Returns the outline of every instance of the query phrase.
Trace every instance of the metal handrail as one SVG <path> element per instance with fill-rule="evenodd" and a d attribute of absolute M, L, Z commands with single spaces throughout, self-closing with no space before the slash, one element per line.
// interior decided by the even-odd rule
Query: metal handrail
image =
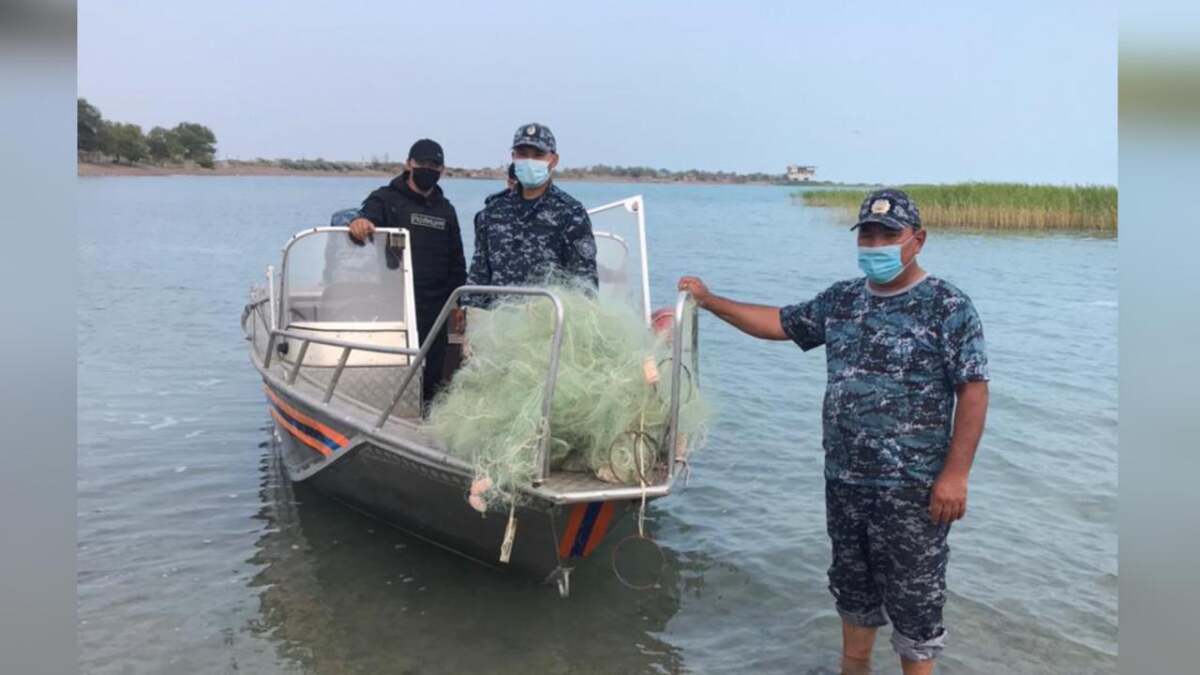
<path fill-rule="evenodd" d="M 401 354 L 411 357 L 419 352 L 405 347 L 385 347 L 310 335 L 300 335 L 277 327 L 284 325 L 283 316 L 289 308 L 288 258 L 293 246 L 301 240 L 316 234 L 339 232 L 349 233 L 350 228 L 345 226 L 329 227 L 311 227 L 295 234 L 283 246 L 283 257 L 280 267 L 280 298 L 275 298 L 275 268 L 270 266 L 266 270 L 266 281 L 271 310 L 271 325 L 267 328 L 271 331 L 263 364 L 263 369 L 269 369 L 275 354 L 276 337 L 281 336 L 300 341 L 300 352 L 287 381 L 289 384 L 295 382 L 311 342 L 332 347 L 342 347 L 342 353 L 330 382 L 325 388 L 324 401 L 328 405 L 341 378 L 351 351 L 356 350 L 388 354 Z M 399 235 L 404 238 L 404 267 L 407 275 L 412 267 L 409 257 L 408 229 L 393 227 L 376 227 L 376 234 Z M 411 329 L 415 328 L 412 307 L 409 303 L 406 324 Z M 412 286 L 406 279 L 406 294 L 409 299 L 413 298 Z"/>
<path fill-rule="evenodd" d="M 414 357 L 394 398 L 375 425 L 377 431 L 384 425 L 426 357 L 432 344 L 431 340 L 445 323 L 458 297 L 465 293 L 531 295 L 547 297 L 555 304 L 556 318 L 549 372 L 544 390 L 542 432 L 539 442 L 537 465 L 540 471 L 534 485 L 540 485 L 550 474 L 549 448 L 550 432 L 549 419 L 560 356 L 564 313 L 561 301 L 554 293 L 543 289 L 516 287 L 463 286 L 453 292 L 443 307 L 433 328 L 419 351 L 406 347 L 390 347 L 299 333 L 282 329 L 271 330 L 263 369 L 269 369 L 277 338 L 288 338 L 301 342 L 297 360 L 290 372 L 285 373 L 285 382 L 293 383 L 297 377 L 310 342 L 342 349 L 335 371 L 322 396 L 322 403 L 329 402 L 347 362 L 350 352 L 354 350 Z M 672 363 L 668 430 L 663 443 L 670 476 L 674 478 L 676 466 L 674 455 L 677 435 L 679 411 L 682 403 L 681 388 L 683 361 L 682 353 L 684 338 L 691 343 L 691 383 L 698 383 L 698 315 L 697 306 L 690 294 L 685 291 L 679 293 L 673 315 Z M 688 336 L 681 335 L 683 322 L 688 313 L 691 320 L 691 330 Z"/>
<path fill-rule="evenodd" d="M 268 318 L 265 315 L 271 310 L 267 309 L 265 313 L 262 306 L 268 301 L 264 299 L 264 301 L 252 304 L 251 309 L 252 313 L 256 315 L 258 319 L 258 323 L 261 323 L 263 328 L 267 333 L 269 338 L 272 328 L 269 324 Z"/>
<path fill-rule="evenodd" d="M 401 355 L 416 356 L 420 351 L 407 347 L 392 347 L 345 340 L 337 338 L 302 334 L 286 329 L 275 329 L 270 332 L 273 339 L 278 336 L 301 341 L 310 341 L 322 345 L 374 352 L 391 355 Z M 265 368 L 270 366 L 269 361 L 264 364 Z"/>
<path fill-rule="evenodd" d="M 691 329 L 690 337 L 692 361 L 691 368 L 691 378 L 692 386 L 698 386 L 699 377 L 698 362 L 698 306 L 688 291 L 682 291 L 678 294 L 673 316 L 671 384 L 669 415 L 670 424 L 664 445 L 666 450 L 669 476 L 674 479 L 676 468 L 675 447 L 677 440 L 680 403 L 680 385 L 682 366 L 683 337 L 681 333 L 685 311 L 690 309 Z"/>
<path fill-rule="evenodd" d="M 256 300 L 252 300 L 245 305 L 243 314 L 247 315 L 251 313 L 262 314 L 258 310 L 260 306 L 269 302 L 269 298 L 264 297 Z M 262 319 L 265 328 L 269 331 L 271 328 L 266 319 Z"/>
<path fill-rule="evenodd" d="M 255 335 L 257 331 L 253 324 L 258 323 L 262 323 L 265 331 L 269 334 L 271 328 L 268 323 L 261 310 L 261 306 L 267 302 L 268 298 L 264 297 L 257 300 L 252 300 L 244 306 L 241 320 L 241 324 L 247 340 L 253 341 Z M 258 318 L 257 323 L 252 317 L 252 315 Z M 250 319 L 250 324 L 247 323 L 247 319 Z"/>
<path fill-rule="evenodd" d="M 277 337 L 299 340 L 301 344 L 295 365 L 285 381 L 289 384 L 293 384 L 298 375 L 310 343 L 343 348 L 331 380 L 327 385 L 322 399 L 322 403 L 328 403 L 332 398 L 333 393 L 343 373 L 351 351 L 358 350 L 393 355 L 416 356 L 419 352 L 413 349 L 404 347 L 390 347 L 350 341 L 327 337 L 300 334 L 287 330 L 275 329 L 270 332 L 263 369 L 269 369 L 274 352 L 274 346 Z"/>
<path fill-rule="evenodd" d="M 597 214 L 620 207 L 631 213 L 636 213 L 637 221 L 640 263 L 640 284 L 643 318 L 648 327 L 651 321 L 651 304 L 649 286 L 648 262 L 645 229 L 645 206 L 643 196 L 639 194 L 624 199 L 587 209 L 589 216 Z"/>
<path fill-rule="evenodd" d="M 266 274 L 267 282 L 267 297 L 270 303 L 270 325 L 267 326 L 269 330 L 278 328 L 278 317 L 275 293 L 274 276 L 274 265 L 268 265 Z"/>
<path fill-rule="evenodd" d="M 465 294 L 542 296 L 551 300 L 555 307 L 555 328 L 551 346 L 551 355 L 543 397 L 543 411 L 537 461 L 539 472 L 534 484 L 541 485 L 550 474 L 550 414 L 560 357 L 564 318 L 563 303 L 554 293 L 544 289 L 527 287 L 461 286 L 451 293 L 420 349 L 389 347 L 300 334 L 268 325 L 270 332 L 263 368 L 270 369 L 278 338 L 299 340 L 300 348 L 295 365 L 284 376 L 289 384 L 297 378 L 310 342 L 342 349 L 334 374 L 324 391 L 323 402 L 329 403 L 352 350 L 413 357 L 391 403 L 380 415 L 375 426 L 377 431 L 384 426 L 415 376 L 418 366 L 423 365 L 433 344 L 432 339 L 440 333 L 459 297 Z M 682 371 L 682 326 L 685 314 L 690 309 L 691 370 L 693 382 L 698 378 L 698 330 L 697 309 L 688 292 L 680 292 L 673 315 L 672 378 L 668 434 L 665 439 L 671 478 L 675 473 L 674 450 L 678 433 L 678 416 L 681 403 L 680 386 Z M 283 263 L 279 272 L 281 286 L 279 298 L 274 298 L 273 268 L 268 273 L 267 303 L 272 310 L 271 323 L 280 324 L 288 302 L 288 255 L 293 245 L 303 238 L 321 233 L 348 232 L 348 226 L 312 227 L 294 235 L 283 248 Z M 649 308 L 644 203 L 640 195 L 588 210 L 592 214 L 620 206 L 637 215 L 642 277 L 643 310 L 649 324 Z M 407 231 L 399 228 L 377 228 L 375 233 L 407 235 Z M 619 236 L 612 237 L 625 244 Z"/>
<path fill-rule="evenodd" d="M 418 365 L 422 364 L 460 296 L 466 293 L 485 295 L 521 295 L 546 297 L 553 303 L 555 310 L 555 326 L 551 344 L 550 361 L 543 394 L 541 432 L 536 463 L 540 469 L 533 485 L 541 485 L 550 474 L 550 414 L 560 357 L 564 320 L 564 308 L 562 302 L 555 293 L 542 288 L 524 287 L 479 286 L 465 285 L 455 289 L 447 299 L 404 378 L 391 404 L 384 410 L 376 424 L 376 429 L 382 428 L 415 375 Z"/>

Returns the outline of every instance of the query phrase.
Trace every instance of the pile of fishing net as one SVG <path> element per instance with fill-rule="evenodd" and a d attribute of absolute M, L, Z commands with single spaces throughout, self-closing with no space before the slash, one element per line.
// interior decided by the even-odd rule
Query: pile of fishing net
<path fill-rule="evenodd" d="M 671 351 L 668 337 L 653 335 L 641 317 L 625 304 L 595 297 L 572 287 L 554 287 L 564 306 L 564 329 L 550 421 L 551 439 L 549 448 L 552 470 L 587 471 L 605 481 L 636 485 L 653 480 L 654 472 L 675 454 L 661 447 L 666 435 L 671 389 Z M 471 311 L 466 332 L 470 354 L 449 385 L 433 402 L 429 425 L 451 453 L 472 463 L 477 477 L 469 499 L 477 510 L 505 507 L 536 477 L 543 395 L 554 329 L 554 307 L 545 297 L 511 296 L 487 311 Z M 678 433 L 694 447 L 702 436 L 708 413 L 689 368 L 680 377 L 680 411 Z"/>

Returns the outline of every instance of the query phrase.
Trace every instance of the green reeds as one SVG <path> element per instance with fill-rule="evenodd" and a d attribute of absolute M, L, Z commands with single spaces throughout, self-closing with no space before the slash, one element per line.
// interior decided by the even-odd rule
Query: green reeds
<path fill-rule="evenodd" d="M 963 183 L 944 185 L 910 185 L 900 186 L 916 201 L 924 225 L 934 227 L 1022 230 L 1078 230 L 1117 233 L 1117 188 L 1108 186 L 1062 186 L 1007 183 Z M 797 193 L 808 205 L 849 209 L 856 212 L 869 190 L 809 190 Z"/>

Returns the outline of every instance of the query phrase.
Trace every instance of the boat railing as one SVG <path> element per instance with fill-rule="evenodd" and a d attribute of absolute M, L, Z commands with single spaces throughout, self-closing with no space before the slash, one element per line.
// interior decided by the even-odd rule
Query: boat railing
<path fill-rule="evenodd" d="M 559 365 L 564 323 L 564 308 L 560 298 L 553 292 L 545 289 L 528 287 L 462 286 L 452 292 L 419 349 L 407 347 L 390 347 L 298 332 L 285 329 L 271 329 L 263 315 L 262 305 L 270 302 L 269 298 L 261 298 L 246 308 L 256 315 L 269 335 L 263 360 L 263 370 L 269 370 L 281 340 L 295 341 L 299 346 L 293 363 L 284 365 L 283 376 L 286 383 L 294 384 L 301 372 L 310 344 L 314 343 L 342 349 L 337 364 L 323 392 L 322 402 L 327 404 L 331 401 L 352 352 L 359 351 L 410 357 L 410 363 L 390 403 L 382 411 L 375 424 L 376 431 L 384 426 L 401 400 L 432 347 L 434 336 L 438 335 L 463 294 L 540 296 L 552 302 L 555 310 L 555 325 L 550 347 L 550 358 L 543 390 L 542 414 L 537 460 L 538 474 L 534 485 L 541 485 L 550 476 L 550 415 Z M 670 374 L 669 424 L 661 446 L 670 477 L 674 478 L 680 458 L 675 451 L 678 440 L 679 415 L 683 399 L 682 383 L 685 376 L 689 378 L 689 389 L 698 387 L 698 317 L 697 306 L 690 294 L 685 291 L 678 294 L 674 308 Z M 690 346 L 688 364 L 683 363 L 685 343 Z"/>
<path fill-rule="evenodd" d="M 542 413 L 537 460 L 538 474 L 534 485 L 542 484 L 550 474 L 550 415 L 560 358 L 564 321 L 564 307 L 560 298 L 551 291 L 540 288 L 514 286 L 510 287 L 465 285 L 455 289 L 444 304 L 422 345 L 411 367 L 402 380 L 391 405 L 384 410 L 377 422 L 376 427 L 382 427 L 390 416 L 392 408 L 398 403 L 417 371 L 416 367 L 424 361 L 430 349 L 460 297 L 465 294 L 490 295 L 516 295 L 544 297 L 553 303 L 555 312 L 554 332 L 551 341 L 549 366 L 543 390 Z"/>
<path fill-rule="evenodd" d="M 251 300 L 246 306 L 243 313 L 243 325 L 250 314 L 254 314 L 259 320 L 263 324 L 263 328 L 267 331 L 272 330 L 261 306 L 270 304 L 270 298 L 263 293 L 262 297 Z"/>
<path fill-rule="evenodd" d="M 272 328 L 271 324 L 272 318 L 268 318 L 270 311 L 269 307 L 272 301 L 263 288 L 253 288 L 251 300 L 244 308 L 241 323 L 247 340 L 251 341 L 255 352 L 260 352 L 265 347 L 260 341 L 260 335 L 269 337 Z M 261 323 L 261 333 L 258 327 Z"/>
<path fill-rule="evenodd" d="M 342 349 L 338 362 L 323 394 L 322 403 L 329 403 L 345 368 L 352 351 L 357 350 L 381 354 L 414 356 L 418 355 L 419 350 L 405 347 L 389 347 L 381 345 L 357 342 L 297 332 L 284 329 L 275 329 L 270 331 L 263 368 L 269 370 L 275 350 L 275 344 L 279 338 L 294 340 L 300 344 L 295 362 L 290 371 L 286 371 L 285 381 L 290 385 L 294 383 L 299 375 L 310 344 L 314 343 Z M 399 401 L 398 395 L 389 408 L 394 407 Z M 410 370 L 416 366 L 409 366 Z"/>
<path fill-rule="evenodd" d="M 326 345 L 342 350 L 332 376 L 325 385 L 322 402 L 328 404 L 332 398 L 353 350 L 391 355 L 404 355 L 411 358 L 403 377 L 389 404 L 384 407 L 374 425 L 377 431 L 386 424 L 426 359 L 435 338 L 441 331 L 457 301 L 464 294 L 542 296 L 553 303 L 555 312 L 554 332 L 551 340 L 549 366 L 543 390 L 543 399 L 537 462 L 539 473 L 535 484 L 540 485 L 550 474 L 550 415 L 560 356 L 564 321 L 564 307 L 557 295 L 550 290 L 528 287 L 468 286 L 457 287 L 450 295 L 419 349 L 404 347 L 390 347 L 298 332 L 285 329 L 271 329 L 263 322 L 270 334 L 263 359 L 263 370 L 269 370 L 281 339 L 295 341 L 299 346 L 290 369 L 284 367 L 284 379 L 287 384 L 294 384 L 301 372 L 310 344 Z M 259 309 L 264 299 L 254 303 L 253 312 L 262 318 Z"/>
<path fill-rule="evenodd" d="M 697 390 L 699 385 L 698 338 L 698 306 L 689 291 L 681 291 L 677 297 L 673 315 L 671 382 L 668 431 L 664 440 L 663 447 L 670 477 L 674 478 L 677 464 L 685 459 L 678 456 L 675 449 L 678 441 L 679 414 L 681 405 L 681 378 L 684 369 L 683 358 L 683 347 L 685 338 L 690 346 L 689 390 Z M 685 320 L 689 323 L 688 335 L 682 334 Z"/>

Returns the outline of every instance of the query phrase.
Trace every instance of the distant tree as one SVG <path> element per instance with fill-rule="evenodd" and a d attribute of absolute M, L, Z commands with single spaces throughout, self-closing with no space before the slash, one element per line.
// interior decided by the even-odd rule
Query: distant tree
<path fill-rule="evenodd" d="M 102 127 L 100 147 L 103 153 L 112 157 L 117 163 L 123 158 L 131 163 L 139 161 L 147 156 L 148 150 L 146 140 L 139 125 L 124 123 L 105 122 Z"/>
<path fill-rule="evenodd" d="M 206 168 L 212 168 L 215 155 L 216 138 L 213 132 L 203 125 L 183 121 L 172 130 L 176 136 L 183 149 L 183 157 L 196 163 Z"/>
<path fill-rule="evenodd" d="M 77 150 L 81 153 L 93 153 L 100 150 L 100 139 L 103 121 L 100 111 L 89 103 L 83 98 L 78 98 L 77 103 Z"/>
<path fill-rule="evenodd" d="M 156 126 L 150 130 L 146 137 L 146 143 L 149 156 L 154 161 L 160 163 L 168 161 L 181 161 L 184 156 L 184 148 L 175 131 Z"/>
<path fill-rule="evenodd" d="M 118 146 L 122 155 L 129 159 L 131 163 L 140 161 L 147 156 L 148 150 L 145 137 L 140 126 L 135 124 L 125 123 L 121 127 L 118 137 Z"/>
<path fill-rule="evenodd" d="M 98 132 L 98 148 L 101 153 L 110 157 L 116 157 L 117 143 L 114 123 L 106 120 L 101 120 L 100 126 Z"/>

